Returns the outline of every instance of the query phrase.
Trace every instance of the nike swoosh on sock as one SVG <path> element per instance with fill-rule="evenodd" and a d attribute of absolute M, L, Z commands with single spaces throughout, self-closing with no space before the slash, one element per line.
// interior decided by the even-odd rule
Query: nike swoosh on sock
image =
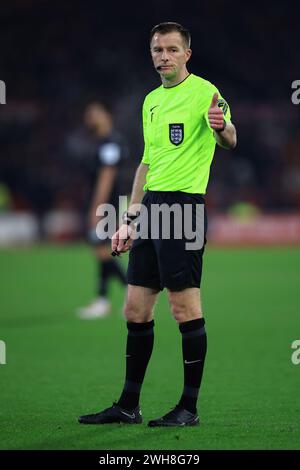
<path fill-rule="evenodd" d="M 201 362 L 203 360 L 201 359 L 198 360 L 190 361 L 185 360 L 184 363 L 186 364 L 190 364 L 198 362 Z"/>

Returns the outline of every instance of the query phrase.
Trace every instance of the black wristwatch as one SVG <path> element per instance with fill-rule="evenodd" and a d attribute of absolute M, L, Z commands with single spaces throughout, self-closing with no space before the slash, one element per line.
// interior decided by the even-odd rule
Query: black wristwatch
<path fill-rule="evenodd" d="M 131 214 L 127 211 L 125 211 L 122 216 L 122 220 L 124 224 L 130 225 L 135 219 L 139 217 L 140 213 L 140 212 L 135 213 L 137 214 Z"/>
<path fill-rule="evenodd" d="M 226 127 L 227 123 L 224 118 L 223 121 L 223 128 L 221 129 L 215 129 L 216 132 L 219 133 L 224 131 Z"/>

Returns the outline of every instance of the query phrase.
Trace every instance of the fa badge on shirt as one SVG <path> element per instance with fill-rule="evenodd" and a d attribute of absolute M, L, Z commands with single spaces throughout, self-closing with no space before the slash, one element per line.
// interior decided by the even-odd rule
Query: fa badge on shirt
<path fill-rule="evenodd" d="M 184 124 L 182 123 L 176 123 L 172 124 L 169 124 L 169 136 L 171 143 L 177 146 L 178 145 L 182 143 L 184 138 Z"/>

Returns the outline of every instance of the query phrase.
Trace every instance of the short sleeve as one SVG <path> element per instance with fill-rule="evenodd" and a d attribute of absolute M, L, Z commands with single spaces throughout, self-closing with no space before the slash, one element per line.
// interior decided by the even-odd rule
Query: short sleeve
<path fill-rule="evenodd" d="M 218 107 L 222 108 L 224 119 L 228 123 L 231 119 L 231 111 L 228 103 L 223 97 L 220 92 L 217 88 L 213 86 L 209 95 L 209 96 L 206 113 L 205 114 L 205 119 L 209 128 L 208 114 L 208 110 L 210 106 L 214 93 L 218 93 Z"/>
<path fill-rule="evenodd" d="M 98 155 L 100 163 L 103 165 L 111 166 L 116 165 L 120 162 L 121 156 L 121 148 L 117 143 L 111 142 L 112 143 L 107 143 L 100 146 L 98 150 Z"/>
<path fill-rule="evenodd" d="M 142 163 L 146 164 L 150 164 L 149 153 L 149 146 L 148 129 L 147 125 L 148 119 L 146 104 L 146 100 L 145 99 L 143 106 L 142 114 L 143 128 L 144 146 L 144 150 L 142 159 Z"/>
<path fill-rule="evenodd" d="M 225 99 L 219 94 L 218 105 L 218 107 L 222 109 L 224 117 L 224 120 L 227 122 L 231 120 L 231 113 L 229 105 Z"/>

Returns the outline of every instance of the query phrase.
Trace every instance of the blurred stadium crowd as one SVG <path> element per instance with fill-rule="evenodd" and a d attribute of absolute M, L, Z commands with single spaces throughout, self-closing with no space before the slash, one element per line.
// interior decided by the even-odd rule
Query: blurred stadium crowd
<path fill-rule="evenodd" d="M 104 101 L 114 113 L 117 128 L 126 136 L 130 146 L 130 159 L 122 175 L 122 193 L 129 193 L 134 172 L 142 151 L 141 120 L 141 106 L 145 94 L 159 84 L 159 78 L 152 67 L 148 47 L 148 38 L 151 27 L 159 22 L 168 20 L 180 22 L 191 30 L 193 55 L 189 67 L 190 71 L 215 83 L 230 104 L 234 123 L 238 131 L 238 146 L 232 154 L 218 150 L 212 169 L 212 175 L 208 189 L 207 202 L 212 211 L 226 212 L 238 204 L 248 204 L 262 212 L 296 212 L 300 207 L 300 107 L 291 103 L 291 82 L 300 77 L 296 59 L 298 31 L 297 14 L 292 14 L 284 2 L 265 2 L 243 5 L 236 1 L 194 2 L 163 2 L 156 0 L 146 3 L 87 1 L 5 0 L 1 2 L 0 37 L 0 79 L 6 83 L 7 104 L 0 106 L 0 210 L 29 211 L 42 216 L 54 210 L 67 209 L 80 214 L 84 212 L 89 191 L 89 169 L 90 147 L 82 123 L 83 109 L 90 100 L 97 99 Z"/>

